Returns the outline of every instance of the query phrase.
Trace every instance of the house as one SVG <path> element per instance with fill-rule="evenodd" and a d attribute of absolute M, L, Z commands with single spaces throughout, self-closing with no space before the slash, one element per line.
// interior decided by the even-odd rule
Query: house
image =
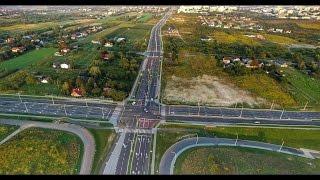
<path fill-rule="evenodd" d="M 223 58 L 223 63 L 226 65 L 230 63 L 231 62 L 230 58 L 224 57 Z"/>
<path fill-rule="evenodd" d="M 54 55 L 55 56 L 64 56 L 59 52 L 55 52 Z"/>
<path fill-rule="evenodd" d="M 72 34 L 71 37 L 72 40 L 75 40 L 77 38 L 76 34 Z"/>
<path fill-rule="evenodd" d="M 65 69 L 69 69 L 70 67 L 70 65 L 65 63 L 61 63 L 63 64 L 60 64 L 60 68 Z"/>
<path fill-rule="evenodd" d="M 202 37 L 201 35 L 201 41 L 210 41 L 212 39 L 207 36 L 203 35 Z"/>
<path fill-rule="evenodd" d="M 33 38 L 29 35 L 21 37 L 24 39 L 32 40 L 31 39 Z"/>
<path fill-rule="evenodd" d="M 67 53 L 71 50 L 68 48 L 63 48 L 59 51 L 63 53 Z"/>
<path fill-rule="evenodd" d="M 48 78 L 43 78 L 39 81 L 42 83 L 47 84 L 49 80 Z"/>
<path fill-rule="evenodd" d="M 16 39 L 9 37 L 11 38 L 7 38 L 5 42 L 9 44 L 14 42 L 15 40 Z"/>
<path fill-rule="evenodd" d="M 106 42 L 104 46 L 107 47 L 113 47 L 113 43 L 108 41 L 109 42 Z"/>
<path fill-rule="evenodd" d="M 101 53 L 101 58 L 104 60 L 108 60 L 109 58 L 109 52 L 105 51 Z"/>
<path fill-rule="evenodd" d="M 81 97 L 82 95 L 82 91 L 78 88 L 73 88 L 71 94 L 71 96 L 76 97 Z"/>
<path fill-rule="evenodd" d="M 91 43 L 96 44 L 102 44 L 98 41 L 92 40 Z"/>
<path fill-rule="evenodd" d="M 256 38 L 261 40 L 265 40 L 265 37 L 262 35 L 258 34 L 257 36 L 256 34 Z"/>
<path fill-rule="evenodd" d="M 240 58 L 235 58 L 231 61 L 234 62 L 240 62 Z"/>
<path fill-rule="evenodd" d="M 21 46 L 19 47 L 14 47 L 10 50 L 13 52 L 17 53 L 21 53 L 25 51 L 27 49 L 25 47 Z"/>
<path fill-rule="evenodd" d="M 288 64 L 284 61 L 277 60 L 279 61 L 275 61 L 274 64 L 279 67 L 286 68 L 288 67 Z"/>
<path fill-rule="evenodd" d="M 118 38 L 116 41 L 117 43 L 124 42 L 127 40 L 124 38 Z"/>

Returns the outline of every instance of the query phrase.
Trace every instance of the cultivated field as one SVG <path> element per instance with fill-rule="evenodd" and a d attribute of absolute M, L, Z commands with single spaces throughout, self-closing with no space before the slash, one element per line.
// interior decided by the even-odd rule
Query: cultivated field
<path fill-rule="evenodd" d="M 320 160 L 318 159 L 314 160 L 300 157 L 262 150 L 250 149 L 251 148 L 219 147 L 203 147 L 199 148 L 193 148 L 186 151 L 181 154 L 176 161 L 174 174 L 318 174 L 320 170 Z"/>
<path fill-rule="evenodd" d="M 75 135 L 65 132 L 45 129 L 31 128 L 23 131 L 2 145 L 0 147 L 0 174 L 75 174 L 79 173 L 83 148 L 83 145 L 80 139 Z"/>

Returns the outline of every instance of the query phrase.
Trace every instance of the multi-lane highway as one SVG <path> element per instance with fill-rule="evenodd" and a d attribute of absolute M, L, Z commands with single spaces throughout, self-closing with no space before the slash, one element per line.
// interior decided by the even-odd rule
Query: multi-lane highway
<path fill-rule="evenodd" d="M 152 149 L 152 131 L 150 130 L 159 122 L 160 116 L 160 109 L 158 105 L 159 100 L 160 66 L 162 48 L 160 34 L 161 28 L 169 17 L 172 11 L 168 11 L 160 21 L 152 28 L 147 51 L 147 56 L 142 65 L 138 78 L 128 99 L 130 100 L 125 103 L 120 117 L 119 126 L 126 129 L 140 129 L 140 132 L 132 133 L 133 132 L 123 132 L 125 137 L 122 145 L 120 154 L 116 157 L 112 157 L 117 163 L 116 167 L 110 165 L 111 161 L 107 161 L 104 173 L 125 174 L 150 174 L 150 168 Z M 151 133 L 145 133 L 141 132 L 146 129 Z M 115 148 L 114 151 L 120 150 Z"/>
<path fill-rule="evenodd" d="M 128 98 L 121 104 L 111 103 L 96 101 L 88 101 L 81 99 L 76 100 L 68 99 L 32 98 L 24 97 L 0 96 L 0 112 L 5 113 L 22 113 L 51 116 L 64 117 L 109 120 L 114 124 L 116 129 L 120 135 L 120 137 L 110 156 L 106 161 L 103 174 L 150 174 L 151 166 L 150 168 L 152 150 L 153 132 L 152 130 L 160 120 L 165 120 L 192 122 L 238 124 L 246 123 L 257 124 L 305 125 L 315 125 L 320 126 L 320 112 L 302 112 L 278 110 L 260 110 L 241 108 L 231 108 L 196 106 L 178 106 L 161 104 L 159 100 L 160 96 L 162 52 L 161 28 L 172 13 L 170 9 L 159 22 L 152 28 L 147 51 L 147 56 L 142 64 L 136 81 Z"/>

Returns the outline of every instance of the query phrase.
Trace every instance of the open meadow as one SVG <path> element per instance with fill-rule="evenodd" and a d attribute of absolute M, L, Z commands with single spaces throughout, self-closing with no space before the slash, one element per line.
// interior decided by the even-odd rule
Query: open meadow
<path fill-rule="evenodd" d="M 76 135 L 65 132 L 45 129 L 31 128 L 21 132 L 17 135 L 2 145 L 0 147 L 0 174 L 75 174 L 79 173 L 82 156 L 83 144 L 80 139 Z"/>

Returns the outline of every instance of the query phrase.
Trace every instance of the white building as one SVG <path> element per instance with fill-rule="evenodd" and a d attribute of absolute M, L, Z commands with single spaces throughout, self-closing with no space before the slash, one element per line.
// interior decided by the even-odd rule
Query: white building
<path fill-rule="evenodd" d="M 65 63 L 61 63 L 63 64 L 60 64 L 60 67 L 63 69 L 69 69 L 70 67 L 71 66 Z"/>

